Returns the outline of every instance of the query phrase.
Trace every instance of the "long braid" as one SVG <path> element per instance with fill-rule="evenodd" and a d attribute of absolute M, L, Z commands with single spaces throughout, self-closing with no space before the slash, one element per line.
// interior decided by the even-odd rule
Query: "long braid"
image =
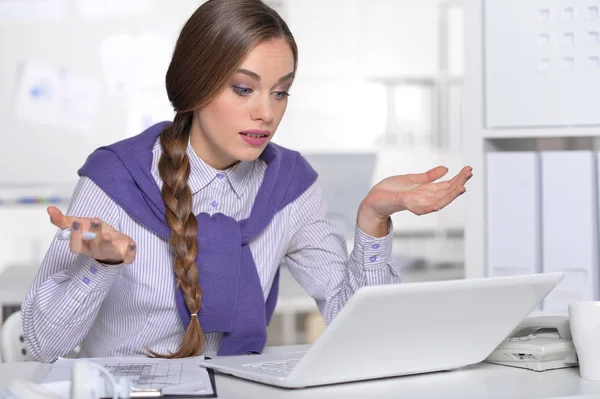
<path fill-rule="evenodd" d="M 203 3 L 184 25 L 178 38 L 165 79 L 167 93 L 170 103 L 177 112 L 173 124 L 163 131 L 160 138 L 163 151 L 159 163 L 159 173 L 163 183 L 161 194 L 167 209 L 166 217 L 170 230 L 169 245 L 174 257 L 173 264 L 177 287 L 183 291 L 185 303 L 191 314 L 198 314 L 201 308 L 202 293 L 198 282 L 198 270 L 195 260 L 198 252 L 197 235 L 197 221 L 192 211 L 192 195 L 187 183 L 190 172 L 190 163 L 186 152 L 195 111 L 209 104 L 228 85 L 249 52 L 258 44 L 273 39 L 284 38 L 290 46 L 294 57 L 294 72 L 297 66 L 298 54 L 297 45 L 285 21 L 271 8 L 259 0 L 211 0 Z M 196 316 L 192 316 L 181 343 L 176 353 L 158 354 L 146 348 L 152 357 L 177 358 L 199 355 L 204 349 L 204 333 Z"/>
<path fill-rule="evenodd" d="M 192 196 L 188 183 L 188 178 L 190 174 L 190 162 L 186 153 L 193 116 L 193 112 L 177 113 L 174 119 L 174 123 L 162 132 L 160 138 L 163 151 L 158 164 L 160 176 L 163 182 L 161 193 L 167 209 L 166 218 L 171 230 L 169 241 L 170 248 L 174 255 L 174 269 L 177 279 L 177 287 L 182 289 L 186 305 L 191 314 L 196 314 L 200 311 L 202 294 L 198 281 L 198 269 L 196 263 L 196 257 L 198 252 L 197 235 L 198 227 L 196 218 L 192 210 Z M 204 341 L 204 334 L 197 316 L 192 316 L 180 346 L 176 352 L 163 356 L 149 350 L 152 356 L 166 358 L 179 358 L 197 355 L 203 351 Z"/>

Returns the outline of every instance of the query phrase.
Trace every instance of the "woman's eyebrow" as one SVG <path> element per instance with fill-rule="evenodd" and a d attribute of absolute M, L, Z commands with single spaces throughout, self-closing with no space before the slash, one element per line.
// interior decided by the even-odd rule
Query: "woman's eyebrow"
<path fill-rule="evenodd" d="M 252 71 L 242 68 L 241 68 L 236 72 L 244 74 L 259 82 L 260 82 L 261 78 L 258 74 Z M 283 76 L 278 79 L 278 83 L 282 82 L 294 77 L 296 73 L 292 72 L 291 72 Z"/>

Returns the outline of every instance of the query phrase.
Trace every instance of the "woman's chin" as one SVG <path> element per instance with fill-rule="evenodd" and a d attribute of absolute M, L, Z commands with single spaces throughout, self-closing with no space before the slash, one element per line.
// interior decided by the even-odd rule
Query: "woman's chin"
<path fill-rule="evenodd" d="M 265 148 L 267 144 L 264 145 L 259 147 L 248 147 L 236 153 L 236 158 L 241 161 L 246 162 L 250 162 L 256 160 L 261 155 Z"/>

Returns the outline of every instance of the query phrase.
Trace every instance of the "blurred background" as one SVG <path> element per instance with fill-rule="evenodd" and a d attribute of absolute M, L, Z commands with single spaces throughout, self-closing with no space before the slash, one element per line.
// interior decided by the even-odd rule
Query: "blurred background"
<path fill-rule="evenodd" d="M 538 310 L 564 311 L 570 301 L 598 298 L 598 162 L 600 114 L 600 14 L 597 1 L 575 0 L 543 4 L 535 0 L 267 0 L 286 19 L 300 47 L 299 67 L 286 114 L 274 140 L 279 144 L 302 152 L 320 173 L 332 219 L 341 225 L 352 250 L 356 208 L 371 186 L 388 175 L 421 172 L 438 165 L 447 165 L 451 177 L 466 163 L 475 168 L 466 194 L 439 213 L 418 217 L 407 213 L 394 215 L 394 254 L 405 283 L 555 271 L 567 271 L 567 277 Z M 76 171 L 95 148 L 136 134 L 155 122 L 173 118 L 164 87 L 164 77 L 178 32 L 191 13 L 201 4 L 201 0 L 0 0 L 0 165 L 0 322 L 18 309 L 56 230 L 49 222 L 45 208 L 52 203 L 65 211 L 77 178 Z M 325 327 L 314 303 L 283 266 L 279 304 L 269 332 L 269 344 L 312 343 Z"/>
<path fill-rule="evenodd" d="M 99 146 L 137 134 L 155 122 L 173 118 L 164 87 L 164 76 L 179 29 L 202 1 L 130 0 L 1 0 L 0 7 L 0 119 L 4 144 L 0 148 L 0 293 L 3 320 L 18 308 L 55 232 L 45 211 L 49 203 L 66 210 L 79 168 L 89 153 Z M 372 185 L 387 175 L 422 171 L 442 163 L 450 168 L 450 175 L 461 169 L 461 119 L 463 56 L 463 13 L 460 2 L 429 0 L 277 0 L 266 2 L 279 11 L 289 25 L 297 41 L 300 53 L 298 73 L 286 115 L 275 137 L 277 143 L 301 151 L 321 174 L 332 218 L 342 226 L 352 249 L 356 207 Z M 404 281 L 436 280 L 463 277 L 463 242 L 464 202 L 458 201 L 443 212 L 418 218 L 408 214 L 394 217 L 394 252 L 404 271 Z M 282 287 L 276 316 L 270 328 L 270 343 L 300 343 L 313 341 L 324 326 L 313 301 L 283 267 Z"/>

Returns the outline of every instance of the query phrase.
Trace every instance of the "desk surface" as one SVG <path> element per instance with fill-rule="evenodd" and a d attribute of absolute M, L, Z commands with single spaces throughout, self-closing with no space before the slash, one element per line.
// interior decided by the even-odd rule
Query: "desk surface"
<path fill-rule="evenodd" d="M 259 398 L 268 399 L 304 399 L 367 398 L 371 399 L 386 398 L 415 398 L 508 399 L 567 398 L 600 399 L 600 382 L 588 381 L 580 378 L 578 368 L 572 368 L 540 372 L 482 363 L 458 370 L 377 380 L 295 390 L 286 390 L 244 380 L 229 376 L 217 374 L 216 381 L 219 399 Z M 27 363 L 0 363 L 0 389 L 6 388 L 12 380 L 22 378 L 37 382 L 42 382 L 50 368 L 49 364 L 31 362 Z M 279 349 L 274 347 L 267 350 L 272 353 Z"/>

